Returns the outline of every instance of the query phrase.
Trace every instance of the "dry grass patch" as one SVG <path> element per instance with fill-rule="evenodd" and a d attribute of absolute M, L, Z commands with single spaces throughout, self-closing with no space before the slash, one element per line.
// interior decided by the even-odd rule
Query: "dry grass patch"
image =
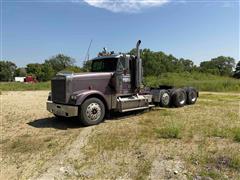
<path fill-rule="evenodd" d="M 16 153 L 22 155 L 37 153 L 43 151 L 47 149 L 53 149 L 57 147 L 58 145 L 58 141 L 52 136 L 40 137 L 36 142 L 36 137 L 32 136 L 29 134 L 24 134 L 24 135 L 16 137 L 12 140 L 8 139 L 9 140 L 3 141 L 5 142 L 2 150 L 4 155 L 10 155 L 15 156 Z"/>
<path fill-rule="evenodd" d="M 63 148 L 66 144 L 71 142 L 79 133 L 80 129 L 79 128 L 71 129 L 72 128 L 63 130 L 63 126 L 68 126 L 69 122 L 59 122 L 54 119 L 51 114 L 46 111 L 46 100 L 48 95 L 48 91 L 19 91 L 11 92 L 3 91 L 1 95 L 2 103 L 2 127 L 0 147 L 2 151 L 1 172 L 0 179 L 28 179 L 34 173 L 41 171 L 41 167 Z"/>
<path fill-rule="evenodd" d="M 198 141 L 198 148 L 194 151 L 190 152 L 185 158 L 188 163 L 191 170 L 195 176 L 199 176 L 207 178 L 209 177 L 213 179 L 236 179 L 240 174 L 240 159 L 239 148 L 240 148 L 239 144 L 233 143 L 230 140 L 218 138 L 205 138 Z"/>
<path fill-rule="evenodd" d="M 147 179 L 148 175 L 149 176 L 152 166 L 152 160 L 144 159 L 142 159 L 138 164 L 137 166 L 138 172 L 136 176 L 134 178 L 138 180 L 143 180 Z"/>
<path fill-rule="evenodd" d="M 130 143 L 132 143 L 132 142 L 136 137 L 138 133 L 138 128 L 136 127 L 128 126 L 126 122 L 125 126 L 120 123 L 119 122 L 116 128 L 115 126 L 114 128 L 115 124 L 106 124 L 104 125 L 109 127 L 103 130 L 98 130 L 99 128 L 98 129 L 97 127 L 97 132 L 91 137 L 90 142 L 93 147 L 94 152 L 92 152 L 93 154 L 102 152 L 107 151 L 122 150 L 128 148 L 132 145 L 135 145 Z"/>
<path fill-rule="evenodd" d="M 126 116 L 117 120 L 109 120 L 95 127 L 93 131 L 88 135 L 89 140 L 87 144 L 78 151 L 82 154 L 80 159 L 69 158 L 66 162 L 72 164 L 75 173 L 65 176 L 70 179 L 118 179 L 148 179 L 150 176 L 155 177 L 160 177 L 159 172 L 176 179 L 183 179 L 180 177 L 189 177 L 189 179 L 193 179 L 199 176 L 203 178 L 222 179 L 237 179 L 240 175 L 239 164 L 240 166 L 240 137 L 239 98 L 237 94 L 200 93 L 199 101 L 195 105 L 182 108 L 156 108 L 152 111 L 134 116 Z M 2 92 L 5 111 L 3 116 L 4 136 L 1 141 L 0 145 L 4 151 L 3 172 L 6 176 L 2 179 L 14 179 L 15 176 L 21 179 L 26 179 L 31 176 L 32 172 L 40 170 L 43 164 L 61 151 L 65 145 L 71 143 L 74 138 L 79 135 L 80 127 L 75 128 L 68 122 L 50 120 L 47 118 L 51 115 L 45 111 L 45 103 L 47 92 Z M 177 169 L 178 173 L 174 174 Z"/>
<path fill-rule="evenodd" d="M 215 179 L 234 178 L 238 177 L 239 173 L 239 153 L 240 145 L 234 137 L 239 135 L 236 129 L 240 128 L 238 113 L 238 99 L 233 95 L 212 94 L 207 93 L 200 97 L 199 101 L 195 105 L 182 108 L 157 108 L 154 110 L 143 114 L 139 114 L 135 117 L 128 117 L 122 120 L 108 121 L 96 127 L 95 131 L 84 151 L 86 156 L 84 161 L 79 161 L 75 162 L 75 167 L 79 173 L 81 178 L 112 179 L 120 178 L 127 179 L 147 179 L 151 175 L 158 178 L 160 174 L 153 174 L 160 171 L 169 177 L 177 178 L 186 177 L 193 179 L 198 177 Z M 153 171 L 153 161 L 156 165 L 162 162 L 155 162 L 156 159 L 163 160 L 169 165 L 166 169 L 164 164 L 162 167 L 155 166 Z M 182 172 L 177 175 L 174 173 L 177 168 Z M 181 166 L 177 167 L 177 162 L 181 162 Z"/>

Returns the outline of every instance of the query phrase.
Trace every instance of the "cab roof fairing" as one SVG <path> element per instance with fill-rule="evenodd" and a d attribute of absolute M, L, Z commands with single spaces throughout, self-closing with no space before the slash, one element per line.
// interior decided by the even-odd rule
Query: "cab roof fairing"
<path fill-rule="evenodd" d="M 130 55 L 128 54 L 114 54 L 116 55 L 105 56 L 101 56 L 91 59 L 91 61 L 97 60 L 108 59 L 108 58 L 111 59 L 115 58 L 118 59 L 118 58 L 126 56 L 126 57 L 130 57 Z"/>

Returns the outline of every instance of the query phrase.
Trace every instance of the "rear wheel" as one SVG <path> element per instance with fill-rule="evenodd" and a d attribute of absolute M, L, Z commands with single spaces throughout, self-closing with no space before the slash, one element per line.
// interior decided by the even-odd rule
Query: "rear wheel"
<path fill-rule="evenodd" d="M 195 104 L 197 100 L 198 96 L 197 90 L 194 88 L 189 87 L 189 88 L 186 89 L 187 97 L 187 104 L 192 105 L 190 104 Z"/>
<path fill-rule="evenodd" d="M 172 96 L 172 102 L 173 106 L 178 107 L 183 107 L 186 103 L 187 99 L 187 95 L 185 91 L 182 89 L 175 89 L 177 90 L 173 91 Z"/>
<path fill-rule="evenodd" d="M 96 98 L 90 98 L 86 100 L 85 100 L 83 104 L 81 105 L 80 114 L 79 114 L 81 122 L 85 125 L 89 126 L 90 125 L 94 125 L 98 124 L 103 121 L 103 119 L 105 115 L 105 107 L 103 103 L 100 99 Z"/>
<path fill-rule="evenodd" d="M 159 105 L 162 107 L 168 107 L 170 104 L 170 95 L 168 91 L 166 90 L 161 90 L 160 93 L 160 101 Z"/>

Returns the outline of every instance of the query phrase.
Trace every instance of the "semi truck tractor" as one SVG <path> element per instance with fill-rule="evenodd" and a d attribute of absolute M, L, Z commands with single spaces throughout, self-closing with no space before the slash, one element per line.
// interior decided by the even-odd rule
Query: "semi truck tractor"
<path fill-rule="evenodd" d="M 136 45 L 136 55 L 123 54 L 123 53 L 116 54 L 113 52 L 109 53 L 104 50 L 103 52 L 99 53 L 97 58 L 91 59 L 92 63 L 90 72 L 82 73 L 58 73 L 51 81 L 51 91 L 49 94 L 47 104 L 47 110 L 54 114 L 57 117 L 76 117 L 86 126 L 98 124 L 102 122 L 107 114 L 111 114 L 111 112 L 118 112 L 122 113 L 132 111 L 149 109 L 155 106 L 166 107 L 182 107 L 185 105 L 190 105 L 196 103 L 198 96 L 198 92 L 195 88 L 191 87 L 176 88 L 171 86 L 147 87 L 143 85 L 143 71 L 142 60 L 140 56 L 140 47 L 141 41 L 139 40 Z"/>

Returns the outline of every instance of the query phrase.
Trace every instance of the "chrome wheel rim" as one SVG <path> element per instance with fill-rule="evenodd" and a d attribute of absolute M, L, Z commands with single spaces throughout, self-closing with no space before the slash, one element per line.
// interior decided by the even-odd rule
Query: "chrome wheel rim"
<path fill-rule="evenodd" d="M 191 92 L 191 98 L 192 102 L 195 102 L 196 100 L 196 94 L 193 92 Z"/>
<path fill-rule="evenodd" d="M 97 121 L 101 116 L 101 108 L 99 104 L 95 103 L 90 103 L 92 104 L 89 104 L 86 110 L 86 114 L 88 118 L 92 121 Z"/>
<path fill-rule="evenodd" d="M 185 96 L 186 95 L 182 94 L 180 96 L 180 104 L 184 104 L 185 102 Z"/>
<path fill-rule="evenodd" d="M 169 95 L 166 93 L 164 93 L 162 97 L 162 102 L 165 106 L 166 105 L 169 103 L 170 99 Z"/>

